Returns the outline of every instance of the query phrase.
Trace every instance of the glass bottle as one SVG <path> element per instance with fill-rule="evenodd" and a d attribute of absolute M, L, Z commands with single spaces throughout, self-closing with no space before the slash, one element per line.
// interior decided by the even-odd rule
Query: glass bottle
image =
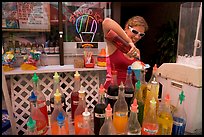
<path fill-rule="evenodd" d="M 156 103 L 157 103 L 154 98 L 154 96 L 151 101 L 150 99 L 150 108 L 146 115 L 148 116 L 144 117 L 144 118 L 142 126 L 142 135 L 156 135 L 158 131 L 159 126 L 158 125 L 156 111 Z"/>
<path fill-rule="evenodd" d="M 52 135 L 57 135 L 61 134 L 60 131 L 62 131 L 63 130 L 63 133 L 69 134 L 68 118 L 68 116 L 64 110 L 63 110 L 61 102 L 61 96 L 62 94 L 58 91 L 60 90 L 56 89 L 56 93 L 54 95 L 54 109 L 51 115 L 50 119 L 51 127 L 51 131 Z M 57 117 L 59 116 L 59 113 L 63 113 L 62 114 L 64 118 L 63 125 L 64 123 L 65 129 L 66 130 L 62 129 L 61 128 L 59 132 L 59 121 L 57 121 Z"/>
<path fill-rule="evenodd" d="M 109 86 L 107 91 L 106 98 L 107 99 L 106 104 L 110 104 L 112 109 L 115 103 L 118 98 L 118 90 L 117 75 L 117 71 L 116 70 L 112 70 L 111 73 L 112 74 L 110 86 Z"/>
<path fill-rule="evenodd" d="M 138 105 L 137 104 L 137 99 L 135 98 L 132 104 L 130 109 L 131 111 L 130 110 L 130 115 L 128 121 L 128 135 L 141 135 L 141 126 L 138 120 L 138 114 L 137 116 L 138 111 L 137 109 Z"/>
<path fill-rule="evenodd" d="M 172 131 L 173 122 L 173 118 L 170 110 L 170 98 L 169 94 L 167 94 L 160 104 L 159 107 L 158 111 L 157 120 L 159 125 L 159 129 L 157 135 L 171 135 Z"/>
<path fill-rule="evenodd" d="M 36 121 L 37 133 L 39 135 L 45 135 L 48 129 L 46 121 L 46 118 L 40 110 L 37 103 L 37 97 L 34 92 L 31 92 L 31 96 L 29 98 L 31 108 L 30 117 L 34 120 Z"/>
<path fill-rule="evenodd" d="M 27 123 L 26 122 L 27 127 L 27 131 L 26 135 L 38 135 L 37 131 L 36 122 L 37 121 L 33 120 L 30 116 Z"/>
<path fill-rule="evenodd" d="M 145 79 L 146 71 L 144 68 L 144 66 L 142 66 L 140 78 L 141 85 L 141 89 L 143 94 L 143 100 L 145 103 L 147 92 L 147 83 Z"/>
<path fill-rule="evenodd" d="M 98 101 L 94 108 L 94 133 L 95 135 L 99 135 L 99 133 L 100 129 L 104 122 L 105 118 L 105 109 L 106 107 L 104 95 L 105 93 L 105 87 L 104 89 L 103 84 L 101 84 L 99 89 L 98 100 Z"/>
<path fill-rule="evenodd" d="M 77 91 L 79 91 L 81 86 L 80 75 L 77 70 L 74 75 L 74 88 L 72 92 L 71 93 L 71 112 L 72 120 L 74 120 L 74 114 L 76 109 L 78 105 L 79 99 L 79 92 Z"/>
<path fill-rule="evenodd" d="M 67 127 L 65 122 L 66 120 L 62 112 L 59 112 L 58 116 L 57 117 L 58 131 L 58 135 L 68 135 L 69 133 L 69 131 Z"/>
<path fill-rule="evenodd" d="M 50 108 L 51 112 L 50 113 L 51 115 L 54 109 L 54 93 L 55 95 L 57 88 L 58 90 L 61 94 L 61 100 L 62 106 L 65 112 L 66 112 L 66 108 L 67 104 L 66 106 L 65 96 L 61 89 L 60 84 L 60 82 L 59 77 L 60 77 L 57 72 L 55 72 L 53 77 L 54 81 L 53 86 L 53 90 L 51 94 L 50 95 Z"/>
<path fill-rule="evenodd" d="M 125 95 L 125 99 L 127 103 L 128 107 L 128 111 L 130 112 L 131 101 L 132 101 L 134 93 L 134 86 L 132 82 L 132 71 L 131 66 L 128 66 L 126 77 L 125 86 L 125 93 L 124 91 Z"/>
<path fill-rule="evenodd" d="M 86 91 L 82 90 L 82 86 L 78 92 L 79 92 L 79 103 L 75 111 L 74 116 L 74 121 L 75 135 L 78 135 L 80 130 L 82 127 L 83 118 L 82 114 L 85 110 L 86 106 L 85 96 L 85 92 Z"/>
<path fill-rule="evenodd" d="M 111 104 L 108 104 L 105 110 L 106 112 L 105 111 L 106 117 L 105 115 L 105 120 L 101 128 L 100 127 L 99 135 L 116 135 L 116 131 L 114 125 L 113 126 L 112 115 L 112 109 L 110 105 Z"/>
<path fill-rule="evenodd" d="M 184 91 L 181 91 L 180 95 L 179 93 L 179 97 L 176 109 L 173 113 L 173 122 L 172 135 L 184 135 L 185 131 L 186 124 L 187 118 L 186 112 L 184 108 L 184 100 L 185 98 Z"/>
<path fill-rule="evenodd" d="M 143 120 L 146 115 L 147 111 L 149 111 L 150 101 L 152 98 L 153 96 L 154 98 L 155 99 L 157 103 L 156 104 L 156 113 L 157 113 L 159 105 L 158 95 L 159 91 L 159 82 L 158 82 L 156 73 L 157 69 L 157 65 L 155 63 L 155 67 L 154 65 L 153 70 L 151 78 L 147 84 L 147 91 L 144 107 L 144 109 Z"/>
<path fill-rule="evenodd" d="M 91 116 L 90 111 L 89 113 L 87 108 L 88 107 L 86 107 L 84 112 L 82 113 L 83 119 L 82 128 L 80 130 L 78 135 L 94 135 L 94 132 L 92 130 L 90 120 L 90 114 Z"/>
<path fill-rule="evenodd" d="M 119 87 L 119 91 L 118 100 L 115 102 L 113 110 L 113 123 L 116 130 L 116 133 L 119 134 L 127 134 L 127 130 L 128 116 L 128 106 L 125 100 L 124 92 L 125 86 L 124 87 L 123 83 L 122 81 Z"/>
<path fill-rule="evenodd" d="M 45 95 L 43 94 L 40 88 L 39 79 L 39 78 L 36 73 L 37 72 L 35 72 L 32 78 L 33 84 L 33 90 L 35 94 L 37 97 L 37 103 L 40 110 L 44 115 L 46 118 L 47 127 L 48 125 L 49 127 L 48 114 L 47 108 Z"/>
<path fill-rule="evenodd" d="M 135 84 L 136 91 L 134 95 L 134 98 L 133 99 L 137 98 L 135 99 L 137 99 L 138 109 L 139 110 L 138 115 L 138 120 L 141 126 L 142 126 L 143 121 L 144 109 L 144 108 L 143 93 L 141 89 L 141 83 L 139 79 Z M 132 104 L 133 102 L 135 100 L 132 100 Z"/>

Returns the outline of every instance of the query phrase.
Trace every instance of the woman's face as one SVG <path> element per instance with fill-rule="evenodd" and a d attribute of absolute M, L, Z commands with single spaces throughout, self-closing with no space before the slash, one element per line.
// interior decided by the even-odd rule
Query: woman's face
<path fill-rule="evenodd" d="M 138 41 L 143 37 L 145 33 L 143 32 L 145 32 L 145 28 L 142 26 L 135 26 L 133 27 L 127 26 L 125 31 L 126 33 L 132 41 L 134 44 Z"/>

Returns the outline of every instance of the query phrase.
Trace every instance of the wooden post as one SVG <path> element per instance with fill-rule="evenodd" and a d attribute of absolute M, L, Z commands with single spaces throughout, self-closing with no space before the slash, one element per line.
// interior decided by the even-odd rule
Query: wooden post
<path fill-rule="evenodd" d="M 63 40 L 63 28 L 62 24 L 63 26 L 62 19 L 63 21 L 62 14 L 62 2 L 58 2 L 58 18 L 59 32 L 59 47 L 60 61 L 60 65 L 63 66 L 64 64 L 64 55 Z"/>
<path fill-rule="evenodd" d="M 5 101 L 9 116 L 9 118 L 11 125 L 12 131 L 12 135 L 17 135 L 16 130 L 16 124 L 13 113 L 13 108 L 12 110 L 13 106 L 12 108 L 11 97 L 9 95 L 7 84 L 3 69 L 2 67 L 2 88 L 4 96 Z"/>

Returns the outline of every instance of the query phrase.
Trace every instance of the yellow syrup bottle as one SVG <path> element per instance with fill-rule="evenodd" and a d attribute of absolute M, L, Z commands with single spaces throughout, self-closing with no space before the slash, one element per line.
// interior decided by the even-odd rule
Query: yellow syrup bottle
<path fill-rule="evenodd" d="M 125 100 L 124 92 L 125 88 L 124 83 L 123 85 L 122 81 L 119 87 L 119 91 L 118 100 L 115 102 L 113 112 L 113 124 L 116 130 L 116 134 L 122 135 L 127 134 L 127 130 L 128 118 L 128 106 Z"/>
<path fill-rule="evenodd" d="M 160 104 L 159 107 L 158 111 L 157 120 L 159 125 L 159 129 L 157 133 L 157 135 L 171 135 L 172 131 L 173 123 L 173 119 L 170 109 L 170 96 L 171 95 L 167 94 Z"/>

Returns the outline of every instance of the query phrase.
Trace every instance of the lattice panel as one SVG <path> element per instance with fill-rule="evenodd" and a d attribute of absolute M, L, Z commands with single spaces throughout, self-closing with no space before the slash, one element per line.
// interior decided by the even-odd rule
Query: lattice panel
<path fill-rule="evenodd" d="M 32 90 L 32 74 L 25 74 L 23 75 L 12 75 L 11 78 L 11 91 L 13 91 L 11 95 L 12 99 L 12 104 L 16 122 L 17 124 L 17 131 L 20 136 L 26 132 L 26 123 L 28 118 L 30 114 L 30 104 L 28 100 Z M 81 83 L 86 93 L 86 103 L 88 108 L 91 108 L 92 111 L 97 101 L 99 85 L 99 75 L 100 71 L 82 71 L 78 73 L 82 74 L 81 75 Z M 60 80 L 61 90 L 64 92 L 65 96 L 66 105 L 67 105 L 66 111 L 69 112 L 71 109 L 71 102 L 70 98 L 72 89 L 73 91 L 74 83 L 74 73 L 76 72 L 61 72 L 63 73 L 58 73 L 60 76 Z M 53 85 L 53 77 L 54 73 L 47 73 L 45 74 L 37 74 L 39 77 L 39 81 L 41 85 L 41 89 L 44 94 L 46 98 L 47 110 L 50 111 L 50 100 L 49 102 L 51 91 L 52 93 Z"/>

